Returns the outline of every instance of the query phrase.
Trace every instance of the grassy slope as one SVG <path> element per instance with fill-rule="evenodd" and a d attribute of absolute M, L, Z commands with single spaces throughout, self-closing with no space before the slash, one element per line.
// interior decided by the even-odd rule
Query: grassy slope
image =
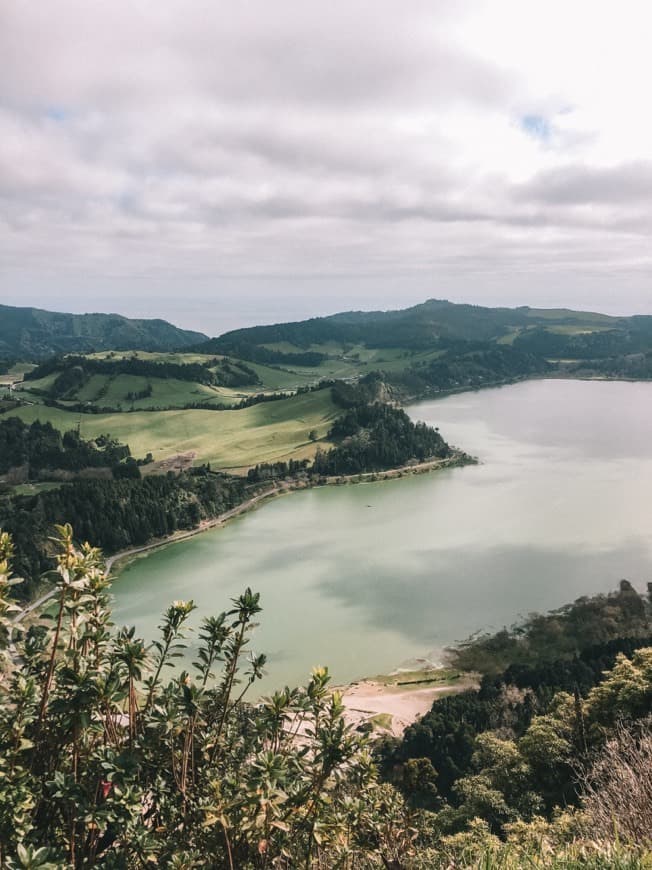
<path fill-rule="evenodd" d="M 529 308 L 527 314 L 528 318 L 539 321 L 573 322 L 588 329 L 593 328 L 615 328 L 622 320 L 622 318 L 596 312 L 592 312 L 578 311 L 570 309 L 545 309 Z"/>
<path fill-rule="evenodd" d="M 123 359 L 136 358 L 155 362 L 178 363 L 202 363 L 209 362 L 216 357 L 214 355 L 194 353 L 174 352 L 123 351 L 107 351 L 85 354 L 89 359 L 112 359 L 116 360 Z"/>
<path fill-rule="evenodd" d="M 321 380 L 356 377 L 378 368 L 391 372 L 403 369 L 407 365 L 418 360 L 433 358 L 439 355 L 439 351 L 415 353 L 391 349 L 361 351 L 359 360 L 348 354 L 343 358 L 326 360 L 319 367 L 274 367 L 251 363 L 246 364 L 256 372 L 261 381 L 260 385 L 234 388 L 214 387 L 192 382 L 127 375 L 92 375 L 88 382 L 71 396 L 71 400 L 92 403 L 98 406 L 143 409 L 175 406 L 180 407 L 188 403 L 211 401 L 215 403 L 234 404 L 244 397 L 264 392 L 294 391 L 300 387 L 317 385 Z M 38 394 L 30 397 L 28 393 L 32 389 L 47 391 L 52 385 L 58 374 L 54 373 L 41 379 L 25 382 L 23 397 L 29 400 L 42 401 Z M 152 396 L 132 402 L 126 399 L 127 393 L 143 391 L 149 382 L 152 386 Z M 195 361 L 196 355 L 175 354 L 175 362 L 188 363 Z M 100 391 L 106 384 L 107 389 L 103 396 Z"/>
<path fill-rule="evenodd" d="M 108 433 L 129 445 L 134 456 L 141 457 L 150 451 L 157 461 L 190 450 L 196 453 L 195 462 L 209 462 L 216 468 L 245 468 L 259 462 L 311 457 L 316 448 L 307 435 L 314 428 L 320 438 L 325 436 L 338 410 L 332 402 L 329 390 L 322 390 L 284 400 L 259 404 L 239 411 L 180 410 L 173 411 L 102 414 L 81 415 L 81 435 L 91 439 L 102 433 Z M 78 414 L 33 404 L 8 413 L 7 416 L 17 416 L 29 423 L 37 419 L 48 420 L 61 431 L 74 428 L 80 418 Z"/>
<path fill-rule="evenodd" d="M 89 380 L 76 394 L 77 401 L 96 403 L 100 406 L 118 407 L 120 404 L 125 411 L 131 408 L 146 409 L 159 407 L 182 406 L 189 403 L 211 401 L 232 404 L 235 400 L 233 391 L 225 391 L 203 384 L 174 379 L 152 378 L 124 374 L 112 376 L 98 374 L 92 376 Z M 128 393 L 137 393 L 144 390 L 150 384 L 152 388 L 152 396 L 132 401 L 126 398 Z M 100 393 L 106 388 L 105 394 Z"/>
<path fill-rule="evenodd" d="M 96 374 L 91 376 L 87 382 L 70 396 L 70 403 L 79 402 L 89 403 L 101 407 L 142 410 L 154 408 L 182 407 L 190 403 L 209 402 L 215 404 L 234 405 L 242 398 L 260 390 L 215 387 L 199 383 L 170 378 L 152 378 L 123 374 L 113 376 L 101 374 Z M 44 399 L 32 390 L 48 392 L 59 373 L 53 373 L 41 379 L 26 382 L 21 392 L 22 397 L 30 401 L 40 402 Z M 144 391 L 150 384 L 152 389 L 152 396 L 133 400 L 127 398 L 128 394 Z"/>

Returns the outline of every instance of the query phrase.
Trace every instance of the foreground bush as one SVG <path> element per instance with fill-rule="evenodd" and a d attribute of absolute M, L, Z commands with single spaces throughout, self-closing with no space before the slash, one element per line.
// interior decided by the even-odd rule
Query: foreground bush
<path fill-rule="evenodd" d="M 164 612 L 158 639 L 148 648 L 132 629 L 117 630 L 111 625 L 107 578 L 99 551 L 87 546 L 75 548 L 70 527 L 59 527 L 56 612 L 50 627 L 34 626 L 23 632 L 11 620 L 8 592 L 12 546 L 7 534 L 0 537 L 0 614 L 5 663 L 0 690 L 0 866 L 209 867 L 334 867 L 395 866 L 399 852 L 406 855 L 412 835 L 402 820 L 404 809 L 395 790 L 377 783 L 363 739 L 345 725 L 340 695 L 329 690 L 327 669 L 315 670 L 306 688 L 279 691 L 255 707 L 245 705 L 245 694 L 261 675 L 265 657 L 246 654 L 260 608 L 258 595 L 247 589 L 225 613 L 204 620 L 199 631 L 199 648 L 191 670 L 163 677 L 183 651 L 183 630 L 193 602 L 176 601 Z"/>
<path fill-rule="evenodd" d="M 175 601 L 163 614 L 159 637 L 149 647 L 130 629 L 116 629 L 111 622 L 108 578 L 98 549 L 75 546 L 70 526 L 58 527 L 55 614 L 26 628 L 15 622 L 10 596 L 13 543 L 5 533 L 0 538 L 0 868 L 228 868 L 437 870 L 516 870 L 521 867 L 641 870 L 652 867 L 646 842 L 652 829 L 649 720 L 639 722 L 635 733 L 616 724 L 614 734 L 584 773 L 584 808 L 541 818 L 528 811 L 510 812 L 498 831 L 491 812 L 478 819 L 470 811 L 463 830 L 444 836 L 446 807 L 438 814 L 410 807 L 392 785 L 379 783 L 364 737 L 346 726 L 340 694 L 329 689 L 327 669 L 316 669 L 305 688 L 283 689 L 253 706 L 244 699 L 261 675 L 266 659 L 248 651 L 260 609 L 259 596 L 248 589 L 225 612 L 202 621 L 192 671 L 169 670 L 183 654 L 186 623 L 194 608 L 192 601 Z M 652 689 L 652 650 L 640 650 L 631 662 L 622 656 L 593 698 L 600 728 L 648 710 Z M 492 762 L 491 775 L 512 782 L 522 766 L 515 747 L 496 735 L 485 734 L 476 744 L 478 759 Z M 437 771 L 424 759 L 407 767 L 418 791 L 436 790 Z M 469 808 L 484 806 L 477 776 L 469 778 Z M 558 710 L 574 715 L 572 698 Z"/>

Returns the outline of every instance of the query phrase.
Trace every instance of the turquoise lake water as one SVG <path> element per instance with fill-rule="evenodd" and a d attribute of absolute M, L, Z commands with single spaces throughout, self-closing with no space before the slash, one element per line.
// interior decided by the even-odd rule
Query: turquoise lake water
<path fill-rule="evenodd" d="M 129 564 L 114 584 L 117 623 L 136 625 L 141 636 L 152 639 L 163 608 L 175 598 L 193 598 L 198 605 L 193 625 L 204 615 L 219 612 L 247 585 L 260 592 L 263 609 L 251 649 L 268 654 L 268 674 L 259 690 L 303 681 L 314 665 L 328 664 L 337 683 L 392 670 L 423 659 L 438 662 L 445 646 L 476 631 L 497 629 L 528 612 L 558 607 L 583 594 L 613 589 L 624 576 L 641 589 L 652 575 L 652 383 L 540 380 L 420 403 L 408 409 L 412 417 L 437 426 L 448 441 L 479 457 L 480 464 L 385 482 L 307 490 L 276 499 L 218 529 L 156 551 Z"/>

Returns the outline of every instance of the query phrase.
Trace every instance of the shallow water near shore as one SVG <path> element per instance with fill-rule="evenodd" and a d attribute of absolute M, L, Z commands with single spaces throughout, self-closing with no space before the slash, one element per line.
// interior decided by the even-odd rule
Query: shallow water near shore
<path fill-rule="evenodd" d="M 268 673 L 258 692 L 304 681 L 313 665 L 328 664 L 337 684 L 380 673 L 424 659 L 438 662 L 443 647 L 478 630 L 498 629 L 530 611 L 553 609 L 581 595 L 613 589 L 624 576 L 641 589 L 652 576 L 652 383 L 539 380 L 412 405 L 409 415 L 439 427 L 446 440 L 477 456 L 482 464 L 376 483 L 312 489 L 275 499 L 217 529 L 148 554 L 126 566 L 114 585 L 116 623 L 135 624 L 140 635 L 151 640 L 165 605 L 177 598 L 193 598 L 198 606 L 191 624 L 228 607 L 230 599 L 248 586 L 260 592 L 263 611 L 250 649 L 268 654 Z"/>

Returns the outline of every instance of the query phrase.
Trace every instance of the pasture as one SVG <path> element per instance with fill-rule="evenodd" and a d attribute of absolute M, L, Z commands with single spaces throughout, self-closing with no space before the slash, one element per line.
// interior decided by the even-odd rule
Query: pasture
<path fill-rule="evenodd" d="M 281 400 L 257 404 L 245 409 L 220 411 L 202 410 L 141 411 L 104 414 L 83 414 L 35 404 L 8 411 L 5 416 L 16 416 L 29 423 L 35 420 L 48 421 L 61 431 L 73 429 L 79 424 L 82 437 L 90 440 L 106 432 L 129 446 L 134 457 L 144 457 L 149 451 L 157 461 L 183 453 L 193 452 L 195 464 L 210 462 L 213 468 L 242 471 L 258 463 L 310 458 L 314 455 L 317 446 L 308 436 L 313 429 L 319 439 L 324 438 L 340 410 L 332 401 L 330 390 L 326 389 Z"/>

